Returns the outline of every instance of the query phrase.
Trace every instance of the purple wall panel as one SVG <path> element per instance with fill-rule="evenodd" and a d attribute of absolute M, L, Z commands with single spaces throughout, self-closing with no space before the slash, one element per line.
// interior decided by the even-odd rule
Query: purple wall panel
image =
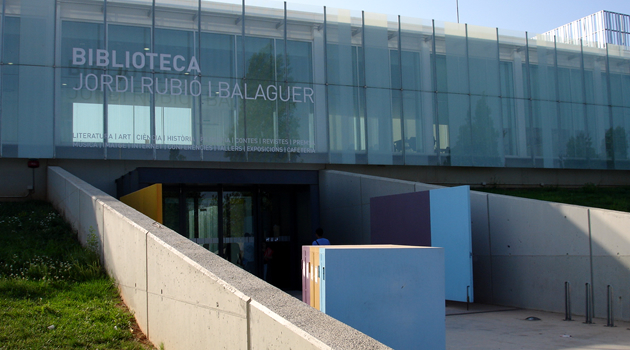
<path fill-rule="evenodd" d="M 417 192 L 370 198 L 371 244 L 393 244 L 423 246 L 431 246 L 430 196 L 429 191 Z"/>

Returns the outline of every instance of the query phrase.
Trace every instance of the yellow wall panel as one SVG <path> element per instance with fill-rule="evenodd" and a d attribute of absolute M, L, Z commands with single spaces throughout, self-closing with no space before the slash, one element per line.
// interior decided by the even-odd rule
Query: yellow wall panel
<path fill-rule="evenodd" d="M 124 203 L 146 215 L 157 222 L 163 223 L 162 194 L 162 184 L 155 184 L 121 197 L 120 200 Z"/>

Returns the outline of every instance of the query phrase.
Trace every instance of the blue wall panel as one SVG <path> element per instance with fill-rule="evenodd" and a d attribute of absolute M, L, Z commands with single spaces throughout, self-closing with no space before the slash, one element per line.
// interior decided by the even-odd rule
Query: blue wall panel
<path fill-rule="evenodd" d="M 393 244 L 440 247 L 445 248 L 446 290 L 446 300 L 466 302 L 473 302 L 472 246 L 471 231 L 470 194 L 469 186 L 452 187 L 433 190 L 370 198 L 371 244 Z"/>
<path fill-rule="evenodd" d="M 446 299 L 465 302 L 469 296 L 469 301 L 474 301 L 473 296 L 472 244 L 471 233 L 470 192 L 469 186 L 438 189 L 430 191 L 431 214 L 431 241 L 433 247 L 443 247 L 445 251 L 446 295 Z"/>
<path fill-rule="evenodd" d="M 388 245 L 367 245 L 365 246 L 333 246 L 320 248 L 320 262 L 323 274 L 320 286 L 321 290 L 321 310 L 335 318 L 395 349 L 445 349 L 444 264 L 444 250 L 440 248 L 424 247 L 408 247 Z"/>

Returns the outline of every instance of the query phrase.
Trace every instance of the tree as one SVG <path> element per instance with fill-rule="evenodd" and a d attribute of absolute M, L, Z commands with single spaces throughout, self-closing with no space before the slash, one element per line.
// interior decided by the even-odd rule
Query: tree
<path fill-rule="evenodd" d="M 612 127 L 607 130 L 605 134 L 605 147 L 607 159 L 623 160 L 627 159 L 628 143 L 627 139 L 627 135 L 624 128 L 619 126 L 613 129 Z"/>
<path fill-rule="evenodd" d="M 293 81 L 290 66 L 285 67 L 285 61 L 283 55 L 273 56 L 273 45 L 270 43 L 253 55 L 247 60 L 247 74 L 246 78 L 247 88 L 244 92 L 250 97 L 256 96 L 260 84 L 267 91 L 266 87 L 274 84 L 277 88 L 277 96 L 275 101 L 262 98 L 243 100 L 240 104 L 237 125 L 232 126 L 241 133 L 244 125 L 246 129 L 245 134 L 240 137 L 272 140 L 281 139 L 288 140 L 298 138 L 299 119 L 294 116 L 295 104 L 291 98 L 288 102 L 281 101 L 280 94 L 282 88 L 282 98 L 286 99 L 288 95 L 288 89 Z M 271 162 L 287 162 L 289 157 L 287 152 L 251 152 L 248 160 Z M 231 161 L 244 161 L 245 152 L 237 152 L 229 155 Z M 252 146 L 263 147 L 272 147 L 276 146 L 285 147 L 290 145 L 281 143 L 259 144 Z M 234 130 L 229 134 L 234 135 Z M 240 86 L 245 90 L 244 85 Z"/>
<path fill-rule="evenodd" d="M 580 158 L 587 159 L 596 158 L 597 154 L 595 150 L 592 145 L 592 140 L 590 136 L 583 131 L 579 131 L 575 136 L 570 137 L 567 143 L 567 157 L 572 158 Z"/>
<path fill-rule="evenodd" d="M 465 124 L 460 127 L 457 141 L 455 145 L 452 149 L 451 155 L 458 157 L 470 157 L 475 160 L 473 164 L 487 166 L 500 165 L 499 151 L 498 146 L 499 133 L 494 126 L 494 123 L 491 117 L 492 111 L 488 105 L 484 95 L 476 103 L 474 118 L 470 124 Z"/>

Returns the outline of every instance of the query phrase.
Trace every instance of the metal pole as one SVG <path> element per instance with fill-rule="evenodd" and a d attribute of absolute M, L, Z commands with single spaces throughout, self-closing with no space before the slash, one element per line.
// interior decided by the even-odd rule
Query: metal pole
<path fill-rule="evenodd" d="M 572 321 L 571 304 L 570 291 L 570 284 L 567 280 L 565 283 L 565 321 Z"/>
<path fill-rule="evenodd" d="M 613 303 L 613 291 L 611 285 L 608 285 L 607 288 L 607 327 L 614 327 Z"/>
<path fill-rule="evenodd" d="M 457 16 L 457 21 L 458 25 L 460 23 L 459 16 L 459 11 L 458 0 L 456 0 L 456 4 Z"/>
<path fill-rule="evenodd" d="M 590 285 L 589 283 L 585 283 L 586 290 L 585 291 L 585 322 L 583 323 L 589 324 L 593 323 L 592 322 L 592 318 L 591 297 L 591 290 Z"/>

